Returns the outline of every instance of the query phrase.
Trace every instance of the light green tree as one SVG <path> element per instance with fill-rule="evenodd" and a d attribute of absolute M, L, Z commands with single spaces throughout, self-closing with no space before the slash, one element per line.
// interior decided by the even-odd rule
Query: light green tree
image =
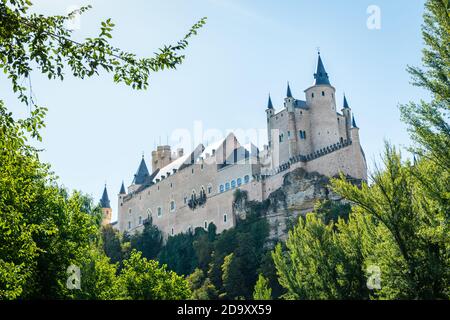
<path fill-rule="evenodd" d="M 261 274 L 260 274 L 256 283 L 254 290 L 253 296 L 254 300 L 271 300 L 272 298 L 272 290 L 269 286 L 269 281 Z"/>
<path fill-rule="evenodd" d="M 188 282 L 182 277 L 171 271 L 167 271 L 165 266 L 159 266 L 159 263 L 153 260 L 148 260 L 142 257 L 142 253 L 133 250 L 129 259 L 124 261 L 124 265 L 120 275 L 120 280 L 125 289 L 128 298 L 136 300 L 174 300 L 189 299 L 192 294 Z"/>

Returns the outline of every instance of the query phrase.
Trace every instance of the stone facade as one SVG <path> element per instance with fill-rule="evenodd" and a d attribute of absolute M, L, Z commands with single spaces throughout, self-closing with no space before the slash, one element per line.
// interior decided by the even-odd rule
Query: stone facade
<path fill-rule="evenodd" d="M 190 153 L 184 154 L 183 149 L 172 153 L 169 146 L 159 146 L 152 154 L 152 173 L 148 172 L 144 158 L 141 163 L 132 183 L 127 190 L 122 186 L 118 199 L 118 223 L 114 225 L 122 232 L 132 232 L 140 231 L 149 219 L 168 236 L 202 227 L 207 228 L 210 223 L 215 223 L 218 232 L 234 227 L 237 222 L 233 208 L 233 193 L 237 188 L 247 191 L 249 200 L 264 201 L 283 185 L 286 175 L 297 170 L 316 173 L 329 177 L 342 173 L 358 180 L 367 180 L 367 169 L 365 157 L 359 139 L 359 130 L 345 97 L 341 113 L 337 112 L 335 88 L 331 86 L 320 56 L 319 56 L 314 85 L 305 90 L 305 100 L 294 99 L 289 85 L 282 110 L 275 112 L 270 96 L 266 112 L 269 144 L 261 151 L 251 144 L 242 146 L 232 132 L 226 138 L 206 147 L 200 144 Z M 314 191 L 310 198 L 314 202 Z"/>

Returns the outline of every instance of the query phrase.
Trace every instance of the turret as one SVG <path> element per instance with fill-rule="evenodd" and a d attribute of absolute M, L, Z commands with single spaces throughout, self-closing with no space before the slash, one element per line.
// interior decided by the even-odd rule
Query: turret
<path fill-rule="evenodd" d="M 346 135 L 347 135 L 346 139 L 351 139 L 350 134 L 350 130 L 352 126 L 352 119 L 351 108 L 350 108 L 347 100 L 345 95 L 344 93 L 344 98 L 343 107 L 341 111 L 345 118 Z"/>
<path fill-rule="evenodd" d="M 270 120 L 271 118 L 274 114 L 274 109 L 270 94 L 269 94 L 267 107 L 266 111 L 267 119 L 268 140 L 269 147 L 273 146 L 272 145 L 272 140 L 271 127 Z"/>
<path fill-rule="evenodd" d="M 285 107 L 288 111 L 293 112 L 294 110 L 294 105 L 295 99 L 293 98 L 289 82 L 288 81 L 287 88 L 287 92 L 285 100 Z"/>
<path fill-rule="evenodd" d="M 359 136 L 359 129 L 357 125 L 356 124 L 355 116 L 353 114 L 352 119 L 352 126 L 350 130 L 350 136 L 353 143 L 357 143 L 358 144 L 360 143 Z"/>
<path fill-rule="evenodd" d="M 102 212 L 102 226 L 107 225 L 111 223 L 112 215 L 112 209 L 110 205 L 110 201 L 108 196 L 106 184 L 105 185 L 102 197 L 100 200 L 100 204 Z"/>
<path fill-rule="evenodd" d="M 295 116 L 295 100 L 292 94 L 290 86 L 288 81 L 287 92 L 287 96 L 285 99 L 285 106 L 288 113 L 288 128 L 287 137 L 289 145 L 289 157 L 293 157 L 298 155 L 297 144 L 297 132 Z"/>

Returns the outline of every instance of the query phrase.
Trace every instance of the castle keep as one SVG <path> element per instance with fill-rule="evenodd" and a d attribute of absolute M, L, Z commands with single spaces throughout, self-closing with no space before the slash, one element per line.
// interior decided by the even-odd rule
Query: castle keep
<path fill-rule="evenodd" d="M 209 146 L 200 145 L 186 154 L 181 148 L 173 152 L 170 146 L 159 146 L 152 153 L 151 170 L 150 172 L 143 156 L 131 185 L 126 189 L 123 182 L 118 197 L 118 220 L 115 225 L 120 231 L 133 233 L 142 229 L 145 221 L 151 219 L 154 224 L 167 235 L 191 231 L 198 227 L 207 228 L 210 223 L 215 223 L 218 232 L 235 226 L 236 220 L 233 210 L 233 193 L 237 188 L 247 191 L 249 200 L 263 201 L 274 191 L 281 187 L 285 174 L 298 168 L 332 177 L 341 173 L 359 180 L 367 180 L 367 169 L 365 157 L 359 140 L 359 130 L 345 95 L 341 109 L 337 110 L 335 89 L 331 84 L 322 60 L 319 54 L 313 85 L 305 90 L 305 100 L 294 99 L 289 83 L 283 107 L 276 112 L 270 96 L 266 107 L 268 143 L 262 151 L 252 144 L 241 145 L 233 133 Z M 105 223 L 109 223 L 111 214 L 108 196 L 105 188 L 101 203 L 106 216 Z"/>

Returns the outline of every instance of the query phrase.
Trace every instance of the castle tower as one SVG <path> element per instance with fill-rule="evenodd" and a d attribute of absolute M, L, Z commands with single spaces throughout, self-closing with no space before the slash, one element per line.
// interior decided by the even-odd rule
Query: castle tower
<path fill-rule="evenodd" d="M 269 148 L 272 147 L 273 143 L 272 141 L 273 139 L 271 130 L 270 119 L 274 114 L 274 109 L 271 98 L 270 94 L 269 93 L 268 101 L 267 110 L 266 108 L 267 122 L 268 138 L 268 142 Z"/>
<path fill-rule="evenodd" d="M 337 119 L 335 96 L 335 89 L 330 83 L 329 78 L 319 53 L 316 73 L 314 75 L 315 80 L 313 85 L 305 91 L 307 103 L 310 109 L 311 125 L 311 130 L 310 134 L 312 151 L 316 151 L 336 143 L 339 141 L 339 131 Z"/>
<path fill-rule="evenodd" d="M 356 124 L 356 121 L 354 115 L 352 115 L 352 125 L 350 131 L 350 137 L 353 143 L 358 144 L 360 143 L 359 134 L 359 129 Z"/>
<path fill-rule="evenodd" d="M 352 127 L 352 119 L 351 108 L 350 108 L 345 95 L 344 93 L 344 98 L 343 107 L 341 111 L 345 118 L 346 136 L 346 140 L 351 139 L 350 134 L 350 130 Z"/>
<path fill-rule="evenodd" d="M 160 169 L 166 166 L 172 162 L 172 158 L 171 147 L 167 145 L 163 145 L 165 146 L 157 146 L 157 150 L 153 151 L 152 152 L 152 172 L 154 172 L 158 169 Z"/>
<path fill-rule="evenodd" d="M 127 194 L 123 180 L 121 186 L 118 196 L 118 219 L 122 218 L 120 217 L 121 207 L 123 206 L 123 202 L 124 198 Z"/>
<path fill-rule="evenodd" d="M 108 196 L 106 184 L 105 185 L 102 197 L 100 200 L 100 204 L 102 211 L 102 224 L 103 226 L 107 225 L 111 223 L 112 215 L 112 209 L 110 205 L 110 201 Z"/>
<path fill-rule="evenodd" d="M 285 99 L 285 107 L 288 113 L 288 128 L 287 137 L 289 145 L 289 157 L 293 157 L 298 155 L 297 145 L 298 141 L 296 124 L 295 115 L 295 99 L 293 98 L 289 83 L 288 82 L 287 91 L 287 96 Z"/>

